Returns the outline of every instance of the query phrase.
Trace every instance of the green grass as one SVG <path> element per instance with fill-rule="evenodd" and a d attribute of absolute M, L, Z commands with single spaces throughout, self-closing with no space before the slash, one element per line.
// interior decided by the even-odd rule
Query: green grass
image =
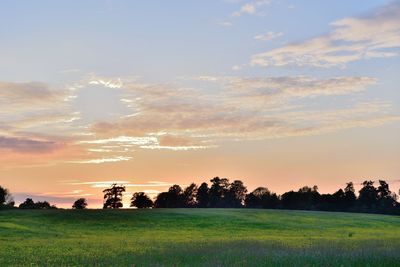
<path fill-rule="evenodd" d="M 239 266 L 400 266 L 400 217 L 394 216 L 341 213 L 269 210 L 226 209 L 158 209 L 154 210 L 16 210 L 0 211 L 0 266 Z"/>

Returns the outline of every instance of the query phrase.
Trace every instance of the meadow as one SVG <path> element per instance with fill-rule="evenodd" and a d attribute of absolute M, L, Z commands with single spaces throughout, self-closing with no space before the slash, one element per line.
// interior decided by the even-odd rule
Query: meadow
<path fill-rule="evenodd" d="M 0 266 L 398 266 L 400 261 L 400 216 L 345 213 L 275 210 L 233 209 L 154 209 L 151 210 L 0 210 Z"/>

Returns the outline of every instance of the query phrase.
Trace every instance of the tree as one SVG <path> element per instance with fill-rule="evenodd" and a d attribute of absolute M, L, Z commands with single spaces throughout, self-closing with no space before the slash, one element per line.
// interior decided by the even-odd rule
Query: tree
<path fill-rule="evenodd" d="M 229 191 L 229 185 L 230 187 L 229 180 L 226 178 L 222 178 L 216 177 L 210 180 L 211 184 L 212 182 L 209 192 L 209 206 L 214 208 L 215 207 L 227 207 L 226 203 L 227 201 L 226 197 Z"/>
<path fill-rule="evenodd" d="M 112 184 L 112 187 L 107 189 L 103 190 L 105 200 L 103 205 L 103 209 L 107 209 L 111 208 L 112 209 L 117 209 L 123 207 L 122 199 L 123 193 L 127 189 L 122 185 L 118 186 L 117 184 Z"/>
<path fill-rule="evenodd" d="M 208 184 L 204 182 L 200 185 L 200 186 L 197 191 L 196 198 L 197 202 L 197 206 L 201 208 L 205 208 L 208 206 L 209 200 L 209 191 Z"/>
<path fill-rule="evenodd" d="M 35 208 L 35 204 L 33 200 L 31 198 L 27 198 L 24 202 L 19 205 L 19 208 L 24 209 L 33 209 Z"/>
<path fill-rule="evenodd" d="M 317 209 L 318 204 L 320 200 L 320 195 L 317 190 L 318 190 L 318 186 L 314 186 L 311 188 L 307 186 L 303 186 L 305 187 L 300 188 L 297 192 L 291 191 L 284 193 L 281 198 L 281 201 L 283 208 L 287 209 L 291 209 L 310 210 Z"/>
<path fill-rule="evenodd" d="M 35 203 L 31 198 L 27 198 L 24 202 L 19 205 L 19 208 L 24 209 L 56 209 L 57 207 L 53 205 L 50 205 L 50 203 L 46 201 L 39 201 Z"/>
<path fill-rule="evenodd" d="M 389 184 L 385 181 L 383 180 L 379 180 L 379 185 L 377 189 L 377 194 L 378 208 L 380 212 L 390 212 L 397 204 L 397 198 L 396 194 L 391 192 L 389 188 Z"/>
<path fill-rule="evenodd" d="M 155 201 L 155 207 L 158 208 L 179 208 L 184 207 L 184 203 L 183 192 L 182 188 L 178 185 L 175 184 L 169 188 L 168 192 L 163 192 L 159 194 L 158 195 Z"/>
<path fill-rule="evenodd" d="M 140 209 L 145 208 L 151 208 L 153 205 L 153 201 L 143 192 L 137 192 L 135 193 L 134 193 L 131 199 L 131 207 L 136 207 Z"/>
<path fill-rule="evenodd" d="M 267 188 L 263 187 L 259 187 L 254 190 L 254 191 L 247 195 L 246 194 L 245 203 L 246 207 L 251 208 L 268 208 L 273 209 L 277 207 L 279 203 L 279 199 L 277 195 L 275 193 L 271 193 Z"/>
<path fill-rule="evenodd" d="M 345 188 L 344 191 L 344 196 L 346 208 L 348 210 L 350 209 L 355 205 L 357 198 L 356 198 L 354 186 L 352 182 L 348 182 L 350 183 L 347 183 Z"/>
<path fill-rule="evenodd" d="M 81 198 L 77 199 L 74 203 L 72 207 L 74 209 L 86 209 L 87 205 L 88 205 L 86 199 L 84 198 Z"/>
<path fill-rule="evenodd" d="M 378 199 L 378 192 L 376 188 L 373 186 L 374 182 L 370 180 L 368 182 L 367 180 L 362 183 L 363 187 L 360 189 L 359 194 L 358 201 L 362 211 L 368 211 L 375 212 Z"/>
<path fill-rule="evenodd" d="M 196 197 L 197 191 L 198 189 L 196 184 L 194 183 L 192 183 L 184 189 L 183 194 L 183 203 L 184 207 L 189 207 L 187 208 L 195 207 L 197 203 Z"/>
<path fill-rule="evenodd" d="M 243 183 L 243 182 L 239 180 L 236 180 L 230 184 L 229 189 L 227 194 L 228 202 L 229 203 L 227 203 L 229 207 L 238 208 L 243 206 L 245 199 L 247 191 L 246 185 L 245 187 Z"/>
<path fill-rule="evenodd" d="M 0 186 L 0 207 L 3 206 L 13 207 L 15 203 L 13 199 L 11 194 L 10 194 L 9 190 Z"/>

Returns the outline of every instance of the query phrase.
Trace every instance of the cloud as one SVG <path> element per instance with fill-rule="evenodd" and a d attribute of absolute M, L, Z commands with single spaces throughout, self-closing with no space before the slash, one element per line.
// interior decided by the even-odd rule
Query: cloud
<path fill-rule="evenodd" d="M 37 140 L 29 139 L 14 137 L 10 137 L 0 136 L 0 150 L 7 150 L 19 153 L 49 153 L 59 148 L 63 145 L 54 141 L 42 140 Z"/>
<path fill-rule="evenodd" d="M 131 181 L 121 180 L 113 180 L 109 181 L 98 181 L 80 182 L 82 181 L 67 182 L 64 184 L 71 185 L 87 185 L 94 188 L 105 188 L 109 187 L 113 184 L 121 184 L 125 186 L 126 187 L 167 187 L 172 185 L 172 183 L 161 181 L 151 181 L 144 183 L 132 183 Z"/>
<path fill-rule="evenodd" d="M 256 15 L 259 7 L 269 4 L 270 4 L 270 1 L 263 0 L 259 0 L 257 1 L 249 2 L 242 5 L 239 10 L 233 13 L 232 12 L 232 16 L 237 17 L 239 17 L 246 14 L 247 15 Z"/>
<path fill-rule="evenodd" d="M 200 149 L 216 147 L 224 140 L 251 140 L 326 133 L 356 127 L 373 127 L 396 121 L 400 118 L 391 114 L 391 104 L 365 100 L 362 104 L 347 97 L 355 94 L 359 94 L 378 81 L 371 77 L 362 77 L 342 76 L 325 79 L 303 76 L 263 77 L 209 76 L 201 76 L 194 79 L 199 82 L 206 83 L 204 87 L 211 88 L 207 92 L 190 88 L 134 83 L 125 85 L 126 90 L 124 98 L 132 100 L 132 108 L 135 112 L 135 116 L 121 118 L 113 122 L 101 122 L 94 124 L 91 130 L 98 136 L 107 137 L 88 142 L 100 145 L 113 142 L 118 146 L 132 145 L 142 149 L 164 149 L 177 150 Z M 342 98 L 336 98 L 335 108 L 316 106 L 315 97 L 328 98 L 332 96 L 347 96 Z"/>
<path fill-rule="evenodd" d="M 66 90 L 57 90 L 50 88 L 47 84 L 39 82 L 8 82 L 0 81 L 0 106 L 8 111 L 12 109 L 16 109 L 20 110 L 21 108 L 26 109 L 43 109 L 43 105 L 46 107 L 50 105 L 53 105 L 58 102 L 63 100 L 67 97 L 69 92 Z"/>
<path fill-rule="evenodd" d="M 290 65 L 320 67 L 326 68 L 333 67 L 345 67 L 348 63 L 365 59 L 380 58 L 384 58 L 398 56 L 400 45 L 400 2 L 395 2 L 377 10 L 372 14 L 368 16 L 356 18 L 347 18 L 336 21 L 330 24 L 333 28 L 329 34 L 320 36 L 301 42 L 287 45 L 251 56 L 251 65 L 266 66 L 285 66 Z"/>
<path fill-rule="evenodd" d="M 65 162 L 67 163 L 71 163 L 88 164 L 94 164 L 109 163 L 113 163 L 123 161 L 127 161 L 131 159 L 132 159 L 132 157 L 122 156 L 114 156 L 116 157 L 102 158 L 91 159 L 85 160 L 67 161 Z"/>
<path fill-rule="evenodd" d="M 278 32 L 268 31 L 268 32 L 264 34 L 260 34 L 255 36 L 254 37 L 255 40 L 264 41 L 269 41 L 277 38 L 283 36 L 283 34 L 282 32 Z"/>

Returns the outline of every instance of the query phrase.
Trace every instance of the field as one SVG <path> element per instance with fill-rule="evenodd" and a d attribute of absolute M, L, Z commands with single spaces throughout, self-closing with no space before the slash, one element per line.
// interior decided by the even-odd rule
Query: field
<path fill-rule="evenodd" d="M 157 209 L 151 210 L 15 210 L 0 212 L 0 266 L 400 266 L 400 217 L 394 216 L 342 213 L 273 210 L 223 209 Z"/>

